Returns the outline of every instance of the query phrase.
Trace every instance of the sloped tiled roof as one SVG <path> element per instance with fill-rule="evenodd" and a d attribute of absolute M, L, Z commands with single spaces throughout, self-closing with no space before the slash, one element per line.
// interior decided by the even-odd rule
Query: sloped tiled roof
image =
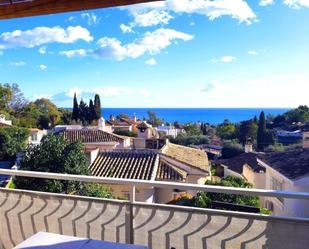
<path fill-rule="evenodd" d="M 215 163 L 219 164 L 223 164 L 223 165 L 228 167 L 231 170 L 240 174 L 244 173 L 243 172 L 243 166 L 246 164 L 250 166 L 254 172 L 259 172 L 260 170 L 264 170 L 264 168 L 258 164 L 257 157 L 258 159 L 258 154 L 256 153 L 242 153 L 242 154 L 235 156 L 231 158 L 225 159 L 220 159 L 215 161 Z"/>
<path fill-rule="evenodd" d="M 65 139 L 69 140 L 71 142 L 80 141 L 83 143 L 94 143 L 115 142 L 123 142 L 124 139 L 120 136 L 100 130 L 92 129 L 82 129 L 78 130 L 68 130 L 57 133 L 63 135 Z"/>
<path fill-rule="evenodd" d="M 192 148 L 185 146 L 177 145 L 172 143 L 168 143 L 163 147 L 161 151 L 163 155 L 167 156 L 180 162 L 182 162 L 190 166 L 200 169 L 204 171 L 209 171 L 209 164 L 207 155 L 205 151 L 198 149 Z"/>
<path fill-rule="evenodd" d="M 154 180 L 155 174 L 158 165 L 158 153 L 148 150 L 113 150 L 111 151 L 105 151 L 100 153 L 90 167 L 91 174 L 95 176 L 103 177 L 124 178 L 129 179 L 150 180 Z"/>
<path fill-rule="evenodd" d="M 266 163 L 269 166 L 288 178 L 294 180 L 299 178 L 304 177 L 309 175 L 309 148 L 304 149 L 300 149 L 282 152 L 277 152 L 260 155 L 259 158 L 262 162 Z"/>
<path fill-rule="evenodd" d="M 185 181 L 187 174 L 186 172 L 170 165 L 162 161 L 160 161 L 158 169 L 156 176 L 156 180 L 160 180 L 165 181 L 163 180 L 172 181 Z"/>

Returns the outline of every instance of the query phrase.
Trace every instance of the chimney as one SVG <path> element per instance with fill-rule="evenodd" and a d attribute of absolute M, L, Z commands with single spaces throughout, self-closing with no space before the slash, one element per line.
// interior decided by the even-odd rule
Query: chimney
<path fill-rule="evenodd" d="M 115 116 L 114 115 L 110 115 L 110 119 L 111 121 L 115 121 Z"/>
<path fill-rule="evenodd" d="M 245 144 L 245 153 L 252 153 L 253 151 L 253 145 L 251 139 L 250 137 L 249 140 L 248 138 Z"/>
<path fill-rule="evenodd" d="M 304 129 L 303 132 L 303 148 L 309 148 L 309 129 Z"/>
<path fill-rule="evenodd" d="M 99 117 L 98 124 L 98 129 L 104 131 L 105 131 L 105 120 L 102 116 L 100 119 Z"/>
<path fill-rule="evenodd" d="M 135 113 L 133 115 L 133 122 L 137 123 L 135 122 L 137 122 L 137 117 Z"/>

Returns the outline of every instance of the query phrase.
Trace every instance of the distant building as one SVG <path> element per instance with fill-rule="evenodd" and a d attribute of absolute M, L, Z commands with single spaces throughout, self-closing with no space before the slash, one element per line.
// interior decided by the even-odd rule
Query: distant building
<path fill-rule="evenodd" d="M 309 132 L 305 131 L 303 134 L 303 148 L 289 151 L 268 153 L 244 153 L 229 159 L 216 160 L 215 162 L 217 173 L 220 177 L 225 177 L 229 175 L 232 175 L 244 178 L 256 188 L 290 191 L 305 192 L 309 192 Z M 262 197 L 260 200 L 262 205 L 272 211 L 274 215 L 296 216 L 303 217 L 309 217 L 309 200 L 302 200 L 282 198 Z"/>
<path fill-rule="evenodd" d="M 12 126 L 12 121 L 10 120 L 6 120 L 5 115 L 1 114 L 0 115 L 0 127 L 7 127 Z"/>
<path fill-rule="evenodd" d="M 78 130 L 83 128 L 83 126 L 81 125 L 56 125 L 54 128 L 54 132 L 56 133 L 68 130 Z"/>
<path fill-rule="evenodd" d="M 157 131 L 160 133 L 162 133 L 166 136 L 170 136 L 171 137 L 176 138 L 179 134 L 184 133 L 184 129 L 178 128 L 177 128 L 174 126 L 168 126 L 162 125 L 157 127 Z"/>
<path fill-rule="evenodd" d="M 107 122 L 106 120 L 106 124 L 111 126 L 111 128 L 112 132 L 117 131 L 123 131 L 132 132 L 133 130 L 133 124 L 130 123 L 124 120 L 114 118 L 116 117 L 112 115 L 111 116 L 110 118 Z"/>
<path fill-rule="evenodd" d="M 29 128 L 30 134 L 28 140 L 28 144 L 30 144 L 35 145 L 40 144 L 41 141 L 44 136 L 48 134 L 48 131 L 46 130 L 42 130 L 35 128 L 31 128 L 30 130 Z"/>
<path fill-rule="evenodd" d="M 150 150 L 146 149 L 134 150 L 115 150 L 97 151 L 97 157 L 91 164 L 90 168 L 92 175 L 103 177 L 110 177 L 128 179 L 163 181 L 182 182 L 204 184 L 206 180 L 210 175 L 209 164 L 207 154 L 201 150 L 191 148 L 183 146 L 176 145 L 169 143 L 160 150 Z M 179 194 L 179 190 L 175 189 L 145 188 L 138 187 L 136 199 L 139 201 L 166 203 L 176 198 Z M 116 196 L 125 197 L 129 197 L 129 187 L 125 185 L 112 185 L 113 192 Z M 190 194 L 195 194 L 191 190 Z"/>
<path fill-rule="evenodd" d="M 309 148 L 300 149 L 284 152 L 279 152 L 266 154 L 260 157 L 258 161 L 266 170 L 266 177 L 265 188 L 268 189 L 303 192 L 309 192 Z M 268 209 L 272 210 L 275 215 L 282 215 L 302 217 L 309 217 L 309 200 L 302 200 L 282 198 L 275 198 L 265 197 L 265 205 Z"/>
<path fill-rule="evenodd" d="M 59 135 L 63 135 L 65 139 L 66 139 L 71 142 L 79 141 L 83 143 L 84 144 L 86 149 L 97 149 L 101 150 L 112 149 L 118 149 L 129 148 L 131 144 L 130 143 L 130 138 L 119 136 L 118 135 L 101 130 L 97 129 L 89 129 L 85 128 L 85 129 L 72 130 L 70 129 L 62 131 L 57 133 Z"/>

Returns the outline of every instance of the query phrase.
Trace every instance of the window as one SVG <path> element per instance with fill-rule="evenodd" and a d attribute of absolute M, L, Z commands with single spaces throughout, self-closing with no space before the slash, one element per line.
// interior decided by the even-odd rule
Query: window
<path fill-rule="evenodd" d="M 31 140 L 33 141 L 37 141 L 38 139 L 37 133 L 33 133 L 32 135 L 31 133 Z"/>
<path fill-rule="evenodd" d="M 272 184 L 271 182 L 272 186 L 272 189 L 275 190 L 283 190 L 283 182 L 276 179 L 277 178 L 272 177 Z M 282 203 L 284 202 L 284 199 L 279 197 L 276 198 Z"/>

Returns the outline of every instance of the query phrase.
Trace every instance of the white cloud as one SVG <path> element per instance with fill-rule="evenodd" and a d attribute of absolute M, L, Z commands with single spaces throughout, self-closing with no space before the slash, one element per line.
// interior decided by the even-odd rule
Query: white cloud
<path fill-rule="evenodd" d="M 71 16 L 66 20 L 69 22 L 75 22 L 76 21 L 76 17 L 72 16 Z"/>
<path fill-rule="evenodd" d="M 257 18 L 255 14 L 246 1 L 242 0 L 167 0 L 167 1 L 155 3 L 143 4 L 127 7 L 132 13 L 143 13 L 152 9 L 156 9 L 160 10 L 171 11 L 178 13 L 200 14 L 206 16 L 211 20 L 224 16 L 229 16 L 242 22 L 249 24 Z"/>
<path fill-rule="evenodd" d="M 162 10 L 161 11 L 155 10 L 151 10 L 151 11 L 144 13 L 137 13 L 133 14 L 134 16 L 134 22 L 135 26 L 143 27 L 147 27 L 156 25 L 161 24 L 168 24 L 170 19 L 174 18 L 167 12 Z"/>
<path fill-rule="evenodd" d="M 69 58 L 77 56 L 83 57 L 87 55 L 87 50 L 83 49 L 75 49 L 77 50 L 73 50 L 61 51 L 59 54 L 67 56 Z"/>
<path fill-rule="evenodd" d="M 188 34 L 171 29 L 160 28 L 152 32 L 148 32 L 143 35 L 143 37 L 131 43 L 126 44 L 122 45 L 120 41 L 114 38 L 102 37 L 98 42 L 100 47 L 98 50 L 94 51 L 94 55 L 100 57 L 106 57 L 113 58 L 118 60 L 122 60 L 125 58 L 136 58 L 141 56 L 145 54 L 154 54 L 159 52 L 163 49 L 169 46 L 174 42 L 178 40 L 188 41 L 194 38 L 193 36 Z"/>
<path fill-rule="evenodd" d="M 259 52 L 252 50 L 251 50 L 247 52 L 249 53 L 247 54 L 254 56 L 259 55 Z"/>
<path fill-rule="evenodd" d="M 107 58 L 119 60 L 122 60 L 126 58 L 137 58 L 145 54 L 154 54 L 158 53 L 163 49 L 169 46 L 174 42 L 174 44 L 177 40 L 188 41 L 194 38 L 193 36 L 188 34 L 171 29 L 160 28 L 152 32 L 147 32 L 140 38 L 131 43 L 126 44 L 122 44 L 118 39 L 114 38 L 104 37 L 98 40 L 99 49 L 93 50 L 83 50 L 82 54 L 76 52 L 68 51 L 62 51 L 61 53 L 68 56 L 69 53 L 70 57 L 76 56 L 83 56 L 87 55 L 92 56 L 99 58 Z"/>
<path fill-rule="evenodd" d="M 39 53 L 42 54 L 46 54 L 46 47 L 40 47 L 39 49 Z"/>
<path fill-rule="evenodd" d="M 155 26 L 159 24 L 168 24 L 169 20 L 173 18 L 167 11 L 161 10 L 149 10 L 151 11 L 143 12 L 132 12 L 133 18 L 134 16 L 134 21 L 129 23 L 128 25 L 122 24 L 121 23 L 120 28 L 123 32 L 124 33 L 128 33 L 133 32 L 133 28 L 136 27 L 146 27 Z"/>
<path fill-rule="evenodd" d="M 82 13 L 81 16 L 82 18 L 87 20 L 87 24 L 90 26 L 99 24 L 101 20 L 101 18 L 99 18 L 96 14 L 92 13 Z"/>
<path fill-rule="evenodd" d="M 31 48 L 49 43 L 63 43 L 67 44 L 69 43 L 73 43 L 79 40 L 83 40 L 89 42 L 93 40 L 93 38 L 88 30 L 80 26 L 69 26 L 68 28 L 64 29 L 58 26 L 50 28 L 48 27 L 37 27 L 33 29 L 24 31 L 18 30 L 11 32 L 5 32 L 0 35 L 0 49 L 16 48 L 21 47 Z"/>
<path fill-rule="evenodd" d="M 236 57 L 232 56 L 223 56 L 222 58 L 221 56 L 221 60 L 220 58 L 221 62 L 228 63 L 233 61 L 236 60 Z"/>
<path fill-rule="evenodd" d="M 132 25 L 128 25 L 122 24 L 120 25 L 120 29 L 121 29 L 123 33 L 129 33 L 133 32 L 133 30 L 131 26 Z"/>
<path fill-rule="evenodd" d="M 195 22 L 193 21 L 191 21 L 189 25 L 191 26 L 195 26 Z"/>
<path fill-rule="evenodd" d="M 309 9 L 309 0 L 284 0 L 284 4 L 290 7 L 297 9 L 303 7 L 308 7 Z"/>
<path fill-rule="evenodd" d="M 262 6 L 266 6 L 274 4 L 274 0 L 260 0 L 259 5 Z"/>
<path fill-rule="evenodd" d="M 145 64 L 150 65 L 157 65 L 157 61 L 153 58 L 150 59 L 145 62 Z"/>
<path fill-rule="evenodd" d="M 78 98 L 88 99 L 93 98 L 95 94 L 99 94 L 102 97 L 108 98 L 111 97 L 135 96 L 145 97 L 149 96 L 150 93 L 147 89 L 141 88 L 119 87 L 113 86 L 109 86 L 105 87 L 97 88 L 90 89 L 92 88 L 83 88 L 75 87 L 71 88 L 66 91 L 50 96 L 48 97 L 54 101 L 59 102 L 71 102 L 75 94 L 75 92 Z"/>
<path fill-rule="evenodd" d="M 26 65 L 27 64 L 23 61 L 18 61 L 14 62 L 10 62 L 11 67 L 12 66 L 19 67 Z"/>
<path fill-rule="evenodd" d="M 204 85 L 200 90 L 200 91 L 205 93 L 206 92 L 212 92 L 210 91 L 214 90 L 215 86 L 217 83 L 217 81 L 212 80 L 211 82 Z"/>
<path fill-rule="evenodd" d="M 47 69 L 47 66 L 43 64 L 42 64 L 38 66 L 41 70 L 43 70 Z"/>

